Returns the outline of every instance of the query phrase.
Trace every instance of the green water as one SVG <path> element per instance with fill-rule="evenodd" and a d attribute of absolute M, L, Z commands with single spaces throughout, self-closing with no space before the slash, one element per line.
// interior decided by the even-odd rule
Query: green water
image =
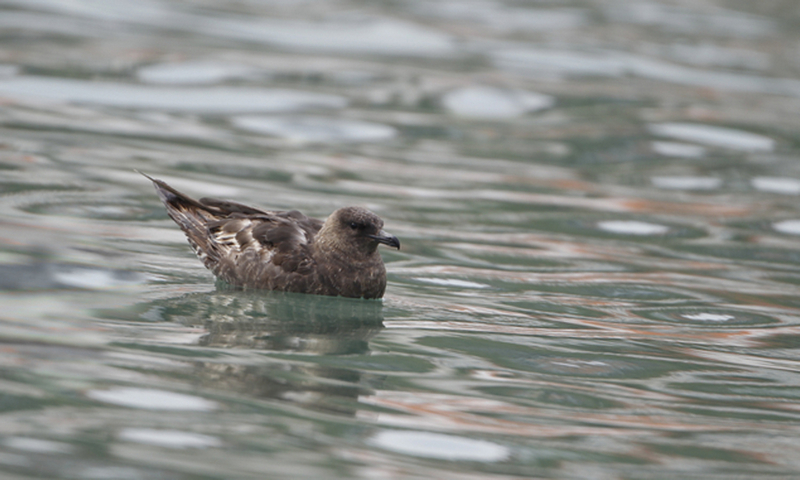
<path fill-rule="evenodd" d="M 791 478 L 798 476 L 800 285 L 800 58 L 796 52 L 800 11 L 790 2 L 551 1 L 531 2 L 266 2 L 9 0 L 0 5 L 0 477 L 12 479 L 218 479 L 249 478 L 488 479 Z M 133 169 L 162 178 L 190 195 L 219 197 L 273 209 L 297 209 L 321 219 L 342 205 L 370 207 L 402 242 L 403 250 L 382 249 L 389 282 L 383 302 L 244 291 L 218 286 L 165 212 L 148 181 Z"/>

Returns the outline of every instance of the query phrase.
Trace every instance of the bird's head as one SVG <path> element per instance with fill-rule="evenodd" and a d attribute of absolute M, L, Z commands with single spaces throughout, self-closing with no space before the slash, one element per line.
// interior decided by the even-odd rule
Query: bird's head
<path fill-rule="evenodd" d="M 398 238 L 384 231 L 383 226 L 384 222 L 378 216 L 366 209 L 359 207 L 345 207 L 337 210 L 328 217 L 317 236 L 317 242 L 323 242 L 325 247 L 344 252 L 351 252 L 363 255 L 370 255 L 374 253 L 380 243 L 399 249 L 400 245 Z"/>

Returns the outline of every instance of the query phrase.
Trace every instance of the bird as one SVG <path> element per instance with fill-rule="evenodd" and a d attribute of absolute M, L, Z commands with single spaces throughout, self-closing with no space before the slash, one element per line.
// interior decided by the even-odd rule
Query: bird
<path fill-rule="evenodd" d="M 377 246 L 381 244 L 400 249 L 398 237 L 385 232 L 383 219 L 364 207 L 350 206 L 337 209 L 324 221 L 309 217 L 296 210 L 286 211 L 265 210 L 229 201 L 210 198 L 193 199 L 160 180 L 139 172 L 151 181 L 170 218 L 180 226 L 200 260 L 218 279 L 236 287 L 354 298 L 373 299 L 383 298 L 386 286 L 386 270 Z"/>

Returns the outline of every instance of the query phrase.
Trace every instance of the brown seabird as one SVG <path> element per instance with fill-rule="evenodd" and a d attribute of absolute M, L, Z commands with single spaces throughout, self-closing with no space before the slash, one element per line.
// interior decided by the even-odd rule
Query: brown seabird
<path fill-rule="evenodd" d="M 297 211 L 267 211 L 232 202 L 209 198 L 193 199 L 178 191 L 162 181 L 143 174 L 151 180 L 170 217 L 181 227 L 198 256 L 216 277 L 232 285 L 248 288 L 359 298 L 382 298 L 386 285 L 386 271 L 381 257 L 377 250 L 379 243 L 400 249 L 399 239 L 383 231 L 383 222 L 377 215 L 362 207 L 346 207 L 336 210 L 324 221 L 308 217 Z"/>

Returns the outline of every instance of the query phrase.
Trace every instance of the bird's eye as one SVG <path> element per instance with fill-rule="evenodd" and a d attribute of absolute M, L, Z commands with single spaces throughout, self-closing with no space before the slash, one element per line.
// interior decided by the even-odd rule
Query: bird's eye
<path fill-rule="evenodd" d="M 354 222 L 351 222 L 350 224 L 350 228 L 354 230 L 357 230 L 358 228 L 358 224 Z"/>

